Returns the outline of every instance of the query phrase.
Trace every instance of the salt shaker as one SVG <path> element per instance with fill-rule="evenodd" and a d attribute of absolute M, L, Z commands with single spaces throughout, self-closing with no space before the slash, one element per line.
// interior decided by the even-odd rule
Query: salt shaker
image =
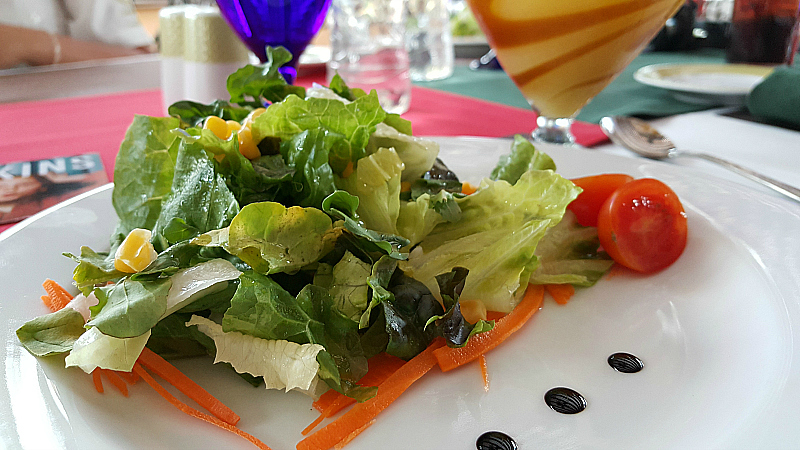
<path fill-rule="evenodd" d="M 173 103 L 183 99 L 184 74 L 183 45 L 184 34 L 183 29 L 183 23 L 186 7 L 185 5 L 176 5 L 162 8 L 159 13 L 160 31 L 160 74 L 164 113 L 166 114 L 169 106 Z"/>
<path fill-rule="evenodd" d="M 209 103 L 215 100 L 229 98 L 226 84 L 228 76 L 249 62 L 249 52 L 222 17 L 217 6 L 191 6 L 186 9 L 183 28 L 184 34 L 184 74 L 183 78 L 185 99 L 203 103 Z"/>
<path fill-rule="evenodd" d="M 454 52 L 449 17 L 448 0 L 406 0 L 407 15 L 406 30 L 406 44 L 409 55 L 411 79 L 415 81 L 429 81 L 443 79 L 452 75 L 454 62 Z"/>
<path fill-rule="evenodd" d="M 333 26 L 331 30 L 331 58 L 327 65 L 327 77 L 329 82 L 337 72 L 350 87 L 361 88 L 368 92 L 372 89 L 376 90 L 382 106 L 387 112 L 401 114 L 409 109 L 411 97 L 411 85 L 409 71 L 409 58 L 405 43 L 405 9 L 403 0 L 333 0 L 332 5 Z"/>

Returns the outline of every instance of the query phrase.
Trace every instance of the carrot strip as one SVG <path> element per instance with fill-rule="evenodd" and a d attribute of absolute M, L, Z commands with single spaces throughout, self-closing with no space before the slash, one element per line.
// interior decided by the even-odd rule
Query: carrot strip
<path fill-rule="evenodd" d="M 97 371 L 101 374 L 106 376 L 113 386 L 114 385 L 125 397 L 129 396 L 128 388 L 123 379 L 115 372 L 111 370 L 97 368 L 95 371 Z"/>
<path fill-rule="evenodd" d="M 403 365 L 406 362 L 398 357 L 382 352 L 369 359 L 368 364 L 368 372 L 359 380 L 359 384 L 365 386 L 379 386 L 390 375 Z M 325 393 L 316 401 L 311 405 L 316 409 L 321 412 L 325 411 L 330 405 L 346 402 L 329 414 L 334 414 L 350 404 L 355 403 L 355 400 L 331 389 Z"/>
<path fill-rule="evenodd" d="M 351 439 L 361 431 L 383 410 L 399 397 L 403 392 L 432 368 L 437 362 L 433 352 L 444 345 L 443 339 L 436 339 L 426 349 L 406 363 L 387 378 L 384 382 L 379 385 L 376 396 L 364 402 L 356 404 L 347 412 L 326 426 L 297 443 L 297 450 L 316 450 L 328 449 Z"/>
<path fill-rule="evenodd" d="M 393 373 L 406 363 L 405 361 L 392 355 L 382 352 L 369 359 L 369 370 L 358 382 L 363 386 L 378 386 L 382 383 Z M 302 431 L 302 435 L 306 435 L 325 419 L 332 416 L 351 404 L 355 403 L 355 400 L 331 389 L 322 395 L 319 400 L 316 401 L 311 405 L 321 412 L 318 418 Z"/>
<path fill-rule="evenodd" d="M 375 423 L 376 419 L 373 419 L 367 423 L 357 430 L 352 433 L 346 437 L 341 441 L 334 446 L 334 450 L 339 450 L 343 448 L 359 434 L 367 428 Z"/>
<path fill-rule="evenodd" d="M 486 320 L 488 321 L 501 319 L 501 318 L 506 316 L 508 314 L 504 313 L 495 311 L 487 311 L 487 316 Z"/>
<path fill-rule="evenodd" d="M 182 402 L 167 391 L 166 389 L 156 382 L 154 378 L 138 363 L 133 366 L 133 371 L 164 398 L 181 411 L 190 416 L 201 419 L 233 433 L 249 441 L 262 450 L 272 450 L 268 446 L 255 437 L 234 426 L 215 417 L 195 409 Z"/>
<path fill-rule="evenodd" d="M 149 349 L 145 347 L 138 359 L 140 363 L 203 407 L 216 417 L 232 425 L 236 425 L 241 418 L 229 408 L 181 372 L 171 364 Z"/>
<path fill-rule="evenodd" d="M 57 283 L 50 279 L 48 279 L 42 284 L 50 299 L 50 304 L 44 303 L 53 311 L 58 311 L 68 304 L 73 298 L 73 296 Z"/>
<path fill-rule="evenodd" d="M 47 308 L 51 310 L 51 312 L 56 312 L 57 310 L 54 306 L 52 300 L 49 295 L 44 295 L 40 297 L 42 301 Z"/>
<path fill-rule="evenodd" d="M 134 384 L 137 382 L 139 378 L 137 374 L 133 372 L 128 372 L 116 371 L 116 374 L 120 376 L 122 378 L 129 384 Z"/>
<path fill-rule="evenodd" d="M 487 363 L 485 356 L 485 354 L 481 354 L 478 358 L 478 362 L 480 366 L 484 387 L 484 389 L 487 393 L 489 390 L 489 383 Z"/>
<path fill-rule="evenodd" d="M 477 191 L 477 187 L 473 186 L 469 183 L 468 182 L 464 182 L 463 184 L 462 182 L 462 193 L 466 195 L 470 195 L 476 192 Z"/>
<path fill-rule="evenodd" d="M 325 410 L 322 411 L 316 419 L 303 430 L 302 429 L 301 433 L 304 437 L 306 435 L 318 425 L 327 417 L 328 417 L 325 412 Z"/>
<path fill-rule="evenodd" d="M 574 286 L 570 284 L 546 284 L 545 288 L 547 292 L 558 304 L 563 305 L 567 304 L 575 292 Z"/>
<path fill-rule="evenodd" d="M 94 385 L 98 393 L 104 393 L 104 390 L 102 382 L 100 375 L 100 370 L 102 369 L 96 368 L 91 372 Z"/>
<path fill-rule="evenodd" d="M 522 326 L 540 307 L 543 299 L 544 289 L 542 285 L 529 285 L 522 301 L 516 306 L 514 310 L 496 322 L 492 330 L 473 336 L 464 347 L 458 348 L 443 347 L 436 350 L 434 354 L 442 371 L 447 371 L 451 370 L 476 359 L 481 355 L 497 346 Z"/>

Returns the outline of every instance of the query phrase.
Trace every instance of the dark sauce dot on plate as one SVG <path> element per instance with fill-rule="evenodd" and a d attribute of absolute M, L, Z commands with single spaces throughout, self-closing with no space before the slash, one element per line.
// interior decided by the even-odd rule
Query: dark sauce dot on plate
<path fill-rule="evenodd" d="M 476 448 L 479 450 L 517 450 L 517 445 L 513 438 L 504 433 L 497 431 L 490 431 L 481 435 L 476 442 Z"/>
<path fill-rule="evenodd" d="M 635 373 L 641 371 L 644 367 L 643 361 L 636 356 L 628 353 L 620 352 L 612 354 L 608 358 L 608 364 L 615 370 L 622 373 Z"/>
<path fill-rule="evenodd" d="M 569 388 L 563 387 L 558 387 L 548 390 L 544 397 L 545 403 L 552 409 L 557 412 L 564 414 L 576 414 L 581 412 L 586 409 L 587 405 L 585 398 L 579 393 Z"/>

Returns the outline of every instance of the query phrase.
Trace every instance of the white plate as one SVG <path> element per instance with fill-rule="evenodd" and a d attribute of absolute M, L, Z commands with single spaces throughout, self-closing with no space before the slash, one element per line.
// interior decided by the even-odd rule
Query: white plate
<path fill-rule="evenodd" d="M 634 79 L 641 83 L 669 90 L 679 99 L 692 103 L 702 103 L 732 105 L 743 104 L 748 93 L 772 71 L 773 67 L 739 64 L 659 64 L 642 67 L 634 73 Z"/>
<path fill-rule="evenodd" d="M 324 67 L 331 57 L 331 50 L 329 46 L 309 45 L 301 55 L 298 62 L 301 67 Z"/>
<path fill-rule="evenodd" d="M 689 215 L 690 236 L 683 256 L 668 269 L 651 277 L 622 273 L 578 292 L 569 304 L 561 307 L 549 300 L 531 322 L 487 357 L 491 388 L 484 393 L 479 368 L 474 364 L 444 375 L 435 369 L 414 385 L 347 447 L 352 449 L 475 448 L 475 439 L 486 430 L 501 430 L 514 438 L 521 448 L 773 448 L 800 444 L 800 375 L 794 329 L 800 329 L 800 208 L 788 201 L 669 164 L 606 155 L 593 150 L 542 148 L 556 160 L 561 173 L 568 177 L 615 171 L 665 180 L 681 197 Z M 115 223 L 108 187 L 31 218 L 0 236 L 0 333 L 2 340 L 0 399 L 0 442 L 11 448 L 251 448 L 246 441 L 179 413 L 140 381 L 127 400 L 112 388 L 102 395 L 94 391 L 90 378 L 77 368 L 63 369 L 63 358 L 35 359 L 18 344 L 14 330 L 28 319 L 46 312 L 39 299 L 45 277 L 68 285 L 73 263 L 59 253 L 78 250 L 82 244 L 102 250 Z M 241 415 L 240 427 L 276 449 L 294 448 L 302 429 L 317 417 L 306 396 L 254 389 L 206 358 L 180 361 L 176 365 Z M 477 182 L 508 148 L 508 141 L 479 138 L 440 138 L 443 160 L 465 180 Z M 544 392 L 556 386 L 569 386 L 586 396 L 589 408 L 577 415 L 561 415 L 549 409 L 543 401 Z M 622 350 L 643 358 L 646 369 L 636 374 L 618 374 L 605 363 L 608 356 Z"/>

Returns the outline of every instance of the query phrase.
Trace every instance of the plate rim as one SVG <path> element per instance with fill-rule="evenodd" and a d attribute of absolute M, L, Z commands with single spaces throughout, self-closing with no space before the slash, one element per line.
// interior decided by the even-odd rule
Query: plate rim
<path fill-rule="evenodd" d="M 775 67 L 767 66 L 740 64 L 714 63 L 661 63 L 644 66 L 636 70 L 633 75 L 634 80 L 642 84 L 673 91 L 698 94 L 745 97 L 751 89 L 737 88 L 716 88 L 712 86 L 703 86 L 674 82 L 660 76 L 660 72 L 667 70 L 681 70 L 691 73 L 724 73 L 745 75 L 760 75 L 762 79 L 769 75 Z"/>

